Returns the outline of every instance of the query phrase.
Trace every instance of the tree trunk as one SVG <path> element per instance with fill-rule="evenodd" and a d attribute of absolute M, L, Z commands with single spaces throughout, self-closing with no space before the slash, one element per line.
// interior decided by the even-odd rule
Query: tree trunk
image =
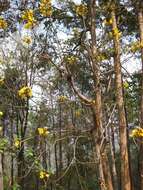
<path fill-rule="evenodd" d="M 21 189 L 22 190 L 24 190 L 24 177 L 25 173 L 24 168 L 24 143 L 21 143 L 21 145 L 18 155 L 18 184 L 20 185 Z"/>
<path fill-rule="evenodd" d="M 116 98 L 118 111 L 119 123 L 120 142 L 120 146 L 121 164 L 121 189 L 124 190 L 130 190 L 131 188 L 131 181 L 130 177 L 129 160 L 128 147 L 127 132 L 127 122 L 125 112 L 124 102 L 123 93 L 122 76 L 121 72 L 120 53 L 120 48 L 119 35 L 114 33 L 115 30 L 118 31 L 115 13 L 115 9 L 114 4 L 111 11 L 112 23 L 113 37 L 115 53 L 114 56 L 114 65 L 115 75 L 116 93 Z"/>
<path fill-rule="evenodd" d="M 0 153 L 0 190 L 3 190 L 4 189 L 3 184 L 3 175 L 2 162 L 2 155 Z"/>
<path fill-rule="evenodd" d="M 95 105 L 94 103 L 93 108 L 94 128 L 94 132 L 95 148 L 96 154 L 95 154 L 98 159 L 99 174 L 100 182 L 100 189 L 103 190 L 107 189 L 108 188 L 109 190 L 113 190 L 112 182 L 109 168 L 109 164 L 105 158 L 107 158 L 106 151 L 104 152 L 104 156 L 102 159 L 101 145 L 102 137 L 103 139 L 102 132 L 102 118 L 103 120 L 102 113 L 102 99 L 101 95 L 100 76 L 100 65 L 96 58 L 97 54 L 96 41 L 96 2 L 95 0 L 91 0 L 90 3 L 90 7 L 91 21 L 90 19 L 91 25 L 90 31 L 91 33 L 91 57 L 90 57 L 92 65 L 93 77 L 94 81 L 95 99 Z M 106 182 L 105 179 L 104 172 L 106 176 Z"/>
<path fill-rule="evenodd" d="M 113 179 L 114 189 L 118 190 L 119 188 L 118 183 L 118 179 L 116 166 L 115 159 L 115 153 L 114 138 L 114 126 L 111 126 L 111 131 L 110 129 L 109 134 L 110 148 L 111 160 L 112 166 L 111 164 L 112 170 Z"/>
<path fill-rule="evenodd" d="M 107 185 L 107 189 L 112 190 L 113 190 L 113 185 L 111 175 L 110 169 L 109 162 L 107 155 L 106 150 L 105 151 L 102 155 L 103 170 L 104 171 L 105 181 Z M 117 188 L 116 190 L 118 190 Z"/>
<path fill-rule="evenodd" d="M 140 114 L 141 112 L 140 117 L 140 125 L 143 129 L 143 46 L 142 48 L 143 42 L 143 2 L 140 2 L 138 12 L 138 18 L 139 28 L 140 36 L 141 52 L 141 60 L 142 64 L 141 77 L 141 105 L 140 110 L 141 110 Z M 141 142 L 140 149 L 140 180 L 141 190 L 143 190 L 143 156 L 142 158 L 143 152 L 143 145 Z"/>

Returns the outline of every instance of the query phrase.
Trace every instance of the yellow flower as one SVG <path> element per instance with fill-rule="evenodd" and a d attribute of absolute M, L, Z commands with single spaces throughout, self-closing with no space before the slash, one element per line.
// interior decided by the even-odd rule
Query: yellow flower
<path fill-rule="evenodd" d="M 137 42 L 134 42 L 131 44 L 130 51 L 134 53 L 137 51 L 139 51 L 142 47 L 143 49 L 143 44 L 140 43 L 140 41 L 135 41 Z"/>
<path fill-rule="evenodd" d="M 44 133 L 44 129 L 42 128 L 38 128 L 38 132 L 40 136 L 41 134 L 41 137 Z"/>
<path fill-rule="evenodd" d="M 20 140 L 15 140 L 14 142 L 14 146 L 17 148 L 18 148 L 22 145 L 21 144 Z"/>
<path fill-rule="evenodd" d="M 118 37 L 116 38 L 120 38 L 121 34 L 121 32 L 117 29 L 119 28 L 114 28 L 112 31 L 113 36 Z"/>
<path fill-rule="evenodd" d="M 32 95 L 32 89 L 30 87 L 26 86 L 25 86 L 19 90 L 18 93 L 19 97 L 23 99 L 28 98 L 30 98 Z"/>
<path fill-rule="evenodd" d="M 33 28 L 33 23 L 31 22 L 27 22 L 24 26 L 25 29 L 29 29 Z"/>
<path fill-rule="evenodd" d="M 130 137 L 136 138 L 143 137 L 143 129 L 139 127 L 137 128 L 132 130 L 131 135 L 130 133 Z"/>
<path fill-rule="evenodd" d="M 0 117 L 2 117 L 4 115 L 2 111 L 0 111 Z"/>
<path fill-rule="evenodd" d="M 76 63 L 77 61 L 77 57 L 73 56 L 68 56 L 70 57 L 66 57 L 65 59 L 68 64 L 72 64 L 71 65 Z"/>
<path fill-rule="evenodd" d="M 0 29 L 6 29 L 7 27 L 7 23 L 1 16 L 0 18 Z"/>
<path fill-rule="evenodd" d="M 40 171 L 39 177 L 41 178 L 39 179 L 44 179 L 44 176 L 45 172 L 44 171 Z"/>
<path fill-rule="evenodd" d="M 67 96 L 59 96 L 58 99 L 59 102 L 66 102 L 64 101 L 68 100 Z"/>
<path fill-rule="evenodd" d="M 31 9 L 27 9 L 29 10 L 25 10 L 22 15 L 23 22 L 24 21 L 26 21 L 33 22 L 34 18 L 34 11 Z"/>
<path fill-rule="evenodd" d="M 3 130 L 3 127 L 1 125 L 0 128 L 0 134 Z"/>
<path fill-rule="evenodd" d="M 0 64 L 3 64 L 3 60 L 0 56 Z"/>
<path fill-rule="evenodd" d="M 39 8 L 41 15 L 46 16 L 44 17 L 48 17 L 52 15 L 52 7 L 51 0 L 41 0 L 40 7 Z"/>
<path fill-rule="evenodd" d="M 0 79 L 0 85 L 3 85 L 4 83 L 4 79 Z"/>
<path fill-rule="evenodd" d="M 108 59 L 107 55 L 104 54 L 106 53 L 100 53 L 100 51 L 97 57 L 96 56 L 97 61 L 101 62 L 107 60 Z"/>
<path fill-rule="evenodd" d="M 26 23 L 24 27 L 26 28 L 24 29 L 29 29 L 33 27 L 35 27 L 33 26 L 37 23 L 36 22 L 34 15 L 34 11 L 31 9 L 27 9 L 29 10 L 24 11 L 22 15 L 22 19 L 24 22 L 25 23 Z"/>
<path fill-rule="evenodd" d="M 123 84 L 123 86 L 126 90 L 127 89 L 129 88 L 129 84 L 126 80 Z"/>
<path fill-rule="evenodd" d="M 41 136 L 46 136 L 51 132 L 49 132 L 47 127 L 43 127 L 45 128 L 38 128 L 38 134 Z"/>
<path fill-rule="evenodd" d="M 23 38 L 23 42 L 29 45 L 30 43 L 31 45 L 32 40 L 30 36 L 26 36 Z"/>
<path fill-rule="evenodd" d="M 104 23 L 106 25 L 112 25 L 113 22 L 112 19 L 106 20 L 105 18 Z"/>
<path fill-rule="evenodd" d="M 95 100 L 91 100 L 93 101 L 90 103 L 95 104 Z"/>
<path fill-rule="evenodd" d="M 50 178 L 48 177 L 50 176 L 48 172 L 42 171 L 40 171 L 39 176 L 40 179 Z"/>
<path fill-rule="evenodd" d="M 75 114 L 76 117 L 80 117 L 82 113 L 81 114 L 81 110 L 77 110 L 76 109 Z"/>
<path fill-rule="evenodd" d="M 88 11 L 88 9 L 86 5 L 82 4 L 76 6 L 76 10 L 74 11 L 76 11 L 76 15 L 81 16 L 86 16 Z"/>

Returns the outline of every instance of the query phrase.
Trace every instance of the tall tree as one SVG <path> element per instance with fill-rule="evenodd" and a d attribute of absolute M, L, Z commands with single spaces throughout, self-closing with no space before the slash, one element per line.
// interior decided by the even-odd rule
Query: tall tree
<path fill-rule="evenodd" d="M 140 125 L 142 129 L 143 127 L 143 1 L 138 1 L 140 2 L 137 2 L 136 8 L 137 8 L 136 10 L 138 14 L 138 18 L 139 30 L 140 39 L 141 55 L 141 61 L 142 65 L 141 74 L 141 93 L 140 106 L 141 104 L 140 109 Z M 140 182 L 141 190 L 143 190 L 143 160 L 142 156 L 143 152 L 143 146 L 141 142 L 140 149 Z"/>
<path fill-rule="evenodd" d="M 122 73 L 121 69 L 120 52 L 121 54 L 120 48 L 121 50 L 120 43 L 120 32 L 117 25 L 116 14 L 116 3 L 114 2 L 112 2 L 111 14 L 112 24 L 112 30 L 114 45 L 114 65 L 115 75 L 116 93 L 116 99 L 118 111 L 119 126 L 120 136 L 120 146 L 121 164 L 121 186 L 122 190 L 131 190 L 131 180 L 130 173 L 129 160 L 128 147 L 127 128 L 127 120 L 125 110 L 124 100 L 123 89 Z"/>

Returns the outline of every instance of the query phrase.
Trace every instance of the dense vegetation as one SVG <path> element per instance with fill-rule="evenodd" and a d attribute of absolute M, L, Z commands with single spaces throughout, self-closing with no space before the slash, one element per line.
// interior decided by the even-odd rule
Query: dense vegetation
<path fill-rule="evenodd" d="M 0 190 L 100 190 L 143 190 L 143 0 L 137 0 L 33 0 L 0 0 Z"/>

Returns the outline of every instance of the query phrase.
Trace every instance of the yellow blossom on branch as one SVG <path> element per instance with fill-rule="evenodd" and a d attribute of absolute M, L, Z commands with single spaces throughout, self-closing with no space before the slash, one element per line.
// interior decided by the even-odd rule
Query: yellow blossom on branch
<path fill-rule="evenodd" d="M 24 36 L 23 41 L 24 43 L 28 44 L 28 45 L 32 43 L 32 38 L 29 36 Z"/>
<path fill-rule="evenodd" d="M 0 58 L 0 64 L 3 64 L 4 62 L 1 56 Z"/>
<path fill-rule="evenodd" d="M 40 179 L 46 179 L 50 177 L 48 176 L 50 176 L 48 172 L 44 171 L 40 171 L 39 176 Z"/>
<path fill-rule="evenodd" d="M 18 93 L 19 97 L 23 99 L 32 97 L 32 89 L 30 88 L 31 87 L 25 86 L 19 90 Z"/>
<path fill-rule="evenodd" d="M 0 134 L 3 130 L 3 127 L 1 125 L 0 128 Z"/>
<path fill-rule="evenodd" d="M 33 22 L 34 18 L 34 11 L 31 9 L 27 10 L 25 10 L 22 15 L 22 20 L 25 21 L 29 22 Z"/>
<path fill-rule="evenodd" d="M 4 83 L 4 79 L 0 79 L 0 85 L 3 85 Z"/>
<path fill-rule="evenodd" d="M 128 89 L 129 88 L 129 84 L 126 80 L 123 84 L 124 89 Z"/>
<path fill-rule="evenodd" d="M 130 51 L 133 53 L 136 53 L 134 52 L 141 50 L 139 49 L 143 48 L 143 44 L 141 43 L 139 42 L 141 41 L 135 41 L 137 42 L 132 42 L 130 47 Z"/>
<path fill-rule="evenodd" d="M 38 129 L 38 134 L 41 136 L 46 136 L 51 132 L 49 132 L 47 127 L 43 127 L 45 128 L 38 128 L 37 131 Z"/>
<path fill-rule="evenodd" d="M 68 100 L 67 96 L 59 96 L 58 99 L 59 102 L 66 102 L 64 101 Z"/>
<path fill-rule="evenodd" d="M 25 24 L 24 28 L 25 27 L 27 29 L 33 28 L 35 26 L 36 22 L 34 15 L 34 11 L 31 9 L 27 9 L 29 10 L 25 10 L 22 15 L 22 19 Z"/>
<path fill-rule="evenodd" d="M 76 110 L 75 112 L 75 116 L 78 117 L 80 117 L 82 115 L 82 111 L 80 110 Z"/>
<path fill-rule="evenodd" d="M 50 17 L 52 14 L 52 7 L 51 0 L 41 0 L 39 9 L 41 14 L 42 15 L 46 17 Z"/>
<path fill-rule="evenodd" d="M 76 63 L 77 61 L 77 57 L 75 56 L 68 56 L 70 57 L 65 57 L 65 61 L 69 64 L 72 65 Z"/>
<path fill-rule="evenodd" d="M 6 29 L 7 27 L 7 23 L 1 16 L 0 18 L 0 29 Z"/>
<path fill-rule="evenodd" d="M 117 27 L 113 29 L 112 32 L 113 36 L 117 37 L 118 38 L 119 38 L 121 37 L 121 33 Z"/>
<path fill-rule="evenodd" d="M 96 58 L 97 60 L 97 61 L 101 62 L 107 60 L 108 58 L 106 54 L 101 52 L 100 54 L 100 51 Z"/>
<path fill-rule="evenodd" d="M 88 9 L 86 5 L 82 4 L 76 6 L 76 10 L 74 11 L 76 11 L 76 15 L 79 16 L 86 16 L 87 15 Z"/>
<path fill-rule="evenodd" d="M 112 19 L 108 19 L 110 20 L 105 19 L 104 22 L 105 25 L 112 25 L 113 22 Z"/>
<path fill-rule="evenodd" d="M 16 148 L 20 148 L 21 144 L 20 139 L 19 141 L 18 139 L 14 141 L 14 145 Z"/>
<path fill-rule="evenodd" d="M 141 137 L 142 139 L 143 135 L 143 129 L 139 127 L 137 128 L 132 130 L 132 133 L 131 131 L 130 137 L 137 138 Z"/>
<path fill-rule="evenodd" d="M 0 117 L 2 117 L 4 115 L 2 111 L 0 111 Z"/>

